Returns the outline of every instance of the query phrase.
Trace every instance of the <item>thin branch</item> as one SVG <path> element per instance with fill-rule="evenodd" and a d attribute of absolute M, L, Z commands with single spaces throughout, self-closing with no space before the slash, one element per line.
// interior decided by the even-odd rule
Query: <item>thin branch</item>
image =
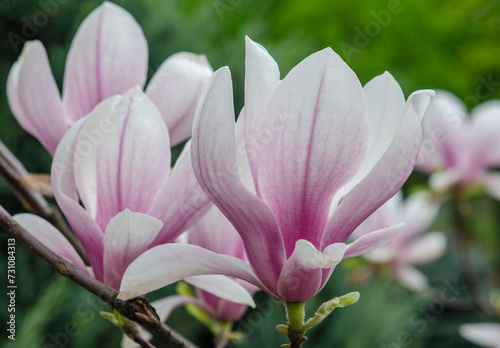
<path fill-rule="evenodd" d="M 124 333 L 131 339 L 142 347 L 145 348 L 157 348 L 151 344 L 148 340 L 144 339 L 141 333 L 141 331 L 140 326 L 136 323 L 132 321 L 128 320 L 127 320 L 122 328 Z"/>
<path fill-rule="evenodd" d="M 56 270 L 60 274 L 72 280 L 87 290 L 91 292 L 115 309 L 123 316 L 139 324 L 152 334 L 155 339 L 164 347 L 175 348 L 197 348 L 193 344 L 174 332 L 164 324 L 161 321 L 155 311 L 146 299 L 140 297 L 125 301 L 116 299 L 118 292 L 95 279 L 85 272 L 60 257 L 41 243 L 16 222 L 4 208 L 0 205 L 0 226 L 4 227 L 15 237 Z"/>
<path fill-rule="evenodd" d="M 89 264 L 87 256 L 80 242 L 64 221 L 60 213 L 57 209 L 52 208 L 45 198 L 40 193 L 27 188 L 26 186 L 22 184 L 19 178 L 27 174 L 26 170 L 23 166 L 0 140 L 0 174 L 5 180 L 9 186 L 27 210 L 45 219 L 58 229 L 72 245 L 86 264 Z"/>
<path fill-rule="evenodd" d="M 460 187 L 455 188 L 453 200 L 455 205 L 455 210 L 457 249 L 458 258 L 464 279 L 470 291 L 472 300 L 480 309 L 489 314 L 500 318 L 500 314 L 489 301 L 485 295 L 481 285 L 481 282 L 475 270 L 470 258 L 469 247 L 471 243 L 470 234 L 467 221 L 470 209 L 463 191 Z"/>

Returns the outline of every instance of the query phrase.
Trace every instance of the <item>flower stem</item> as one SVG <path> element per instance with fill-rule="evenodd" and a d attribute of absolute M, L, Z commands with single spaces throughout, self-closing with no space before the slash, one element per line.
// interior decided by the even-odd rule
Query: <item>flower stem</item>
<path fill-rule="evenodd" d="M 285 302 L 285 305 L 288 322 L 288 336 L 290 343 L 290 348 L 301 348 L 302 344 L 308 339 L 304 336 L 305 332 L 303 328 L 305 315 L 305 302 Z"/>

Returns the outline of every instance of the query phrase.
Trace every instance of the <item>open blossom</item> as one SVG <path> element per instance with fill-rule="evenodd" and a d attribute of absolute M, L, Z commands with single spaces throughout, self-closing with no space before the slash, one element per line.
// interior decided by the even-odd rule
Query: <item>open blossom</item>
<path fill-rule="evenodd" d="M 46 51 L 42 43 L 38 41 L 27 42 L 18 60 L 12 67 L 8 77 L 7 88 L 8 101 L 13 114 L 22 127 L 41 142 L 50 154 L 54 154 L 56 148 L 69 126 L 91 112 L 93 108 L 106 98 L 122 94 L 136 85 L 142 88 L 146 81 L 148 70 L 148 50 L 147 43 L 141 28 L 132 16 L 122 8 L 109 2 L 105 2 L 86 17 L 77 31 L 70 48 L 66 62 L 62 99 L 51 71 Z M 182 52 L 173 55 L 164 61 L 146 88 L 146 93 L 159 109 L 169 129 L 174 132 L 170 139 L 172 146 L 190 137 L 196 105 L 203 86 L 213 72 L 205 56 Z"/>
<path fill-rule="evenodd" d="M 500 199 L 500 175 L 487 170 L 500 166 L 500 101 L 496 100 L 485 102 L 473 109 L 469 118 L 467 115 L 466 108 L 462 101 L 447 91 L 438 91 L 425 114 L 422 122 L 424 137 L 421 150 L 416 167 L 423 172 L 432 173 L 430 183 L 433 188 L 439 191 L 446 190 L 454 185 L 465 186 L 471 184 L 478 184 L 484 187 L 492 196 Z"/>
<path fill-rule="evenodd" d="M 412 94 L 406 103 L 400 87 L 389 72 L 375 78 L 363 88 L 353 71 L 329 48 L 313 54 L 300 63 L 281 81 L 277 63 L 261 46 L 247 38 L 244 110 L 235 125 L 231 79 L 228 68 L 219 69 L 210 79 L 198 105 L 192 137 L 192 152 L 193 168 L 201 187 L 235 227 L 244 242 L 248 263 L 234 257 L 219 255 L 192 245 L 170 245 L 153 248 L 133 262 L 124 275 L 120 297 L 128 298 L 193 274 L 225 274 L 243 279 L 261 288 L 274 298 L 291 302 L 306 301 L 319 292 L 343 257 L 351 257 L 366 253 L 387 242 L 400 226 L 393 226 L 369 233 L 346 247 L 345 242 L 358 225 L 399 190 L 413 169 L 421 143 L 420 117 L 424 112 L 433 92 L 422 91 Z"/>
<path fill-rule="evenodd" d="M 411 290 L 418 291 L 424 290 L 428 286 L 427 278 L 412 265 L 424 264 L 435 260 L 444 254 L 446 247 L 446 238 L 442 232 L 432 232 L 422 235 L 430 226 L 434 220 L 439 208 L 438 204 L 431 201 L 429 195 L 423 192 L 414 193 L 403 200 L 402 193 L 398 192 L 395 196 L 390 199 L 362 223 L 353 233 L 352 237 L 358 238 L 372 231 L 401 222 L 405 223 L 398 234 L 384 246 L 363 256 L 373 263 L 390 265 L 395 276 L 403 285 Z"/>
<path fill-rule="evenodd" d="M 482 347 L 489 348 L 500 348 L 500 324 L 496 323 L 474 323 L 472 324 L 465 324 L 460 326 L 459 331 L 460 335 L 469 341 Z"/>
<path fill-rule="evenodd" d="M 152 246 L 172 241 L 200 218 L 210 206 L 209 201 L 200 189 L 192 170 L 189 142 L 171 171 L 171 157 L 169 132 L 157 108 L 137 86 L 122 96 L 114 96 L 103 101 L 86 117 L 74 124 L 64 136 L 54 156 L 51 174 L 55 197 L 58 204 L 86 252 L 95 278 L 118 290 L 124 270 L 135 258 Z M 85 271 L 86 267 L 71 246 L 54 227 L 42 219 L 30 214 L 15 215 L 17 221 L 52 250 Z"/>

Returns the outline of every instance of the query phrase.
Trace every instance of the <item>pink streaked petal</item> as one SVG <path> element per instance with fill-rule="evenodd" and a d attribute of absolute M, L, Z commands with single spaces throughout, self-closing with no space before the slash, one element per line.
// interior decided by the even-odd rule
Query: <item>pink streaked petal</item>
<path fill-rule="evenodd" d="M 256 190 L 254 181 L 247 154 L 246 144 L 245 137 L 245 120 L 244 107 L 240 113 L 236 122 L 235 128 L 236 148 L 236 157 L 238 172 L 240 179 L 243 184 L 251 193 L 256 194 Z"/>
<path fill-rule="evenodd" d="M 278 65 L 275 61 L 268 53 L 265 48 L 254 42 L 247 35 L 245 38 L 246 46 L 245 69 L 245 107 L 244 112 L 246 115 L 244 125 L 244 135 L 246 151 L 248 155 L 248 159 L 256 190 L 258 193 L 258 176 L 257 159 L 262 149 L 264 143 L 268 141 L 273 132 L 278 132 L 283 125 L 279 123 L 280 119 L 276 117 L 274 128 L 268 126 L 264 129 L 263 126 L 267 112 L 267 108 L 276 88 L 280 81 L 280 73 Z"/>
<path fill-rule="evenodd" d="M 196 276 L 190 277 L 184 279 L 185 281 L 198 288 L 225 300 L 240 304 L 248 305 L 255 309 L 255 303 L 250 293 L 241 285 L 238 282 L 223 275 L 200 275 Z"/>
<path fill-rule="evenodd" d="M 398 280 L 403 286 L 412 291 L 419 292 L 425 290 L 428 286 L 428 280 L 424 274 L 415 268 L 411 266 L 407 265 L 400 265 L 395 270 L 395 275 Z"/>
<path fill-rule="evenodd" d="M 490 348 L 500 348 L 500 324 L 496 323 L 474 323 L 472 324 L 464 324 L 459 327 L 459 332 L 461 336 L 473 343 L 483 347 Z"/>
<path fill-rule="evenodd" d="M 8 77 L 7 86 L 7 94 L 10 107 L 17 120 L 25 130 L 39 140 L 49 153 L 53 155 L 60 141 L 68 128 L 64 110 L 59 91 L 51 71 L 46 51 L 42 43 L 36 40 L 27 42 L 24 47 L 19 59 L 12 67 Z"/>
<path fill-rule="evenodd" d="M 170 144 L 167 129 L 158 110 L 138 87 L 134 87 L 124 95 L 108 115 L 91 114 L 85 122 L 79 135 L 79 141 L 86 138 L 84 131 L 92 132 L 96 130 L 95 126 L 97 122 L 89 122 L 94 118 L 106 117 L 109 121 L 106 128 L 102 130 L 103 135 L 97 146 L 97 153 L 95 161 L 96 171 L 97 210 L 96 221 L 103 230 L 112 217 L 127 208 L 135 212 L 147 213 L 159 189 L 168 177 L 170 170 Z"/>
<path fill-rule="evenodd" d="M 328 246 L 323 253 L 317 250 L 309 241 L 301 239 L 296 242 L 295 248 L 292 254 L 285 264 L 278 282 L 278 292 L 282 300 L 290 302 L 303 302 L 313 297 L 322 288 L 322 277 L 323 269 L 333 269 L 343 258 L 346 247 L 344 243 L 339 243 Z"/>
<path fill-rule="evenodd" d="M 271 289 L 275 289 L 285 258 L 284 243 L 276 219 L 267 205 L 244 187 L 238 175 L 238 166 L 236 161 L 234 112 L 232 95 L 231 76 L 228 68 L 220 68 L 211 78 L 200 100 L 193 129 L 192 146 L 192 156 L 194 172 L 201 186 L 205 192 L 231 222 L 243 239 L 249 261 L 256 274 L 263 283 Z"/>
<path fill-rule="evenodd" d="M 491 100 L 481 104 L 472 110 L 471 120 L 472 124 L 471 149 L 472 154 L 470 158 L 478 168 L 487 167 L 495 167 L 500 166 L 500 100 Z"/>
<path fill-rule="evenodd" d="M 103 101 L 96 106 L 85 120 L 75 140 L 74 148 L 74 155 L 76 159 L 74 163 L 74 178 L 80 199 L 90 216 L 95 220 L 97 213 L 97 161 L 96 161 L 99 145 L 111 131 L 111 122 L 108 117 L 113 111 L 121 99 L 121 96 L 114 96 Z M 104 231 L 106 226 L 102 226 Z"/>
<path fill-rule="evenodd" d="M 204 215 L 202 219 L 189 230 L 188 237 L 189 244 L 197 245 L 204 248 L 220 254 L 230 255 L 246 261 L 246 257 L 243 242 L 241 238 L 233 226 L 216 206 L 212 206 L 208 212 Z"/>
<path fill-rule="evenodd" d="M 432 232 L 409 241 L 402 251 L 399 258 L 403 262 L 413 264 L 423 264 L 431 262 L 441 257 L 445 253 L 447 242 L 445 235 L 440 232 Z"/>
<path fill-rule="evenodd" d="M 54 190 L 54 196 L 58 204 L 81 243 L 86 253 L 95 275 L 96 279 L 102 281 L 103 277 L 102 261 L 103 253 L 103 232 L 95 222 L 94 220 L 80 204 L 74 177 L 74 163 L 81 159 L 75 149 L 76 144 L 75 140 L 83 122 L 83 120 L 74 124 L 63 137 L 54 155 L 51 170 L 51 174 L 52 186 Z"/>
<path fill-rule="evenodd" d="M 405 103 L 404 95 L 398 83 L 389 72 L 385 72 L 381 75 L 377 76 L 368 82 L 363 88 L 364 93 L 367 101 L 367 113 L 370 130 L 366 155 L 361 166 L 357 172 L 355 177 L 340 189 L 335 196 L 332 203 L 332 211 L 337 207 L 339 202 L 342 198 L 348 192 L 364 178 L 373 168 L 387 150 L 395 136 L 397 132 Z"/>
<path fill-rule="evenodd" d="M 256 278 L 249 264 L 237 258 L 230 256 L 217 254 L 195 245 L 177 244 L 166 244 L 154 247 L 141 255 L 128 267 L 123 277 L 120 290 L 119 298 L 124 300 L 147 293 L 191 276 L 217 274 L 240 278 L 262 289 L 272 295 L 273 293 L 266 289 L 264 285 Z"/>
<path fill-rule="evenodd" d="M 152 244 L 152 246 L 171 242 L 198 221 L 207 211 L 212 206 L 211 202 L 199 185 L 193 172 L 191 157 L 191 143 L 189 140 L 185 146 L 174 167 L 171 174 L 159 189 L 148 211 L 149 215 L 154 216 L 164 222 L 164 226 L 158 236 Z"/>
<path fill-rule="evenodd" d="M 63 99 L 70 121 L 75 122 L 87 114 L 104 99 L 119 94 L 123 94 L 131 88 L 137 85 L 142 88 L 146 80 L 147 73 L 148 53 L 147 43 L 141 28 L 132 16 L 125 10 L 117 5 L 106 1 L 86 17 L 80 26 L 74 38 L 69 51 L 66 63 L 63 90 Z"/>
<path fill-rule="evenodd" d="M 329 220 L 324 232 L 321 245 L 325 246 L 337 242 L 345 242 L 357 226 L 397 192 L 408 178 L 412 171 L 419 152 L 422 132 L 420 122 L 420 116 L 424 113 L 432 95 L 433 91 L 419 91 L 413 93 L 408 99 L 403 112 L 397 134 L 380 160 L 362 181 L 345 195 Z"/>
<path fill-rule="evenodd" d="M 149 83 L 146 89 L 146 94 L 159 109 L 170 133 L 170 140 L 171 146 L 177 145 L 191 136 L 192 125 L 197 104 L 204 85 L 211 75 L 213 71 L 208 61 L 204 55 L 198 55 L 186 52 L 181 52 L 173 55 L 164 61 Z"/>
<path fill-rule="evenodd" d="M 106 228 L 104 239 L 104 256 L 103 260 L 104 270 L 104 283 L 115 289 L 119 289 L 122 276 L 129 264 L 141 254 L 146 251 L 148 246 L 155 238 L 163 225 L 161 221 L 153 217 L 140 213 L 132 212 L 126 209 L 112 218 Z"/>
<path fill-rule="evenodd" d="M 287 256 L 291 255 L 297 240 L 306 239 L 319 248 L 321 236 L 328 218 L 330 204 L 334 194 L 355 175 L 365 155 L 368 136 L 368 125 L 366 115 L 366 100 L 360 83 L 353 71 L 332 50 L 327 48 L 310 56 L 297 65 L 278 86 L 268 108 L 268 112 L 262 127 L 268 127 L 274 118 L 282 117 L 285 129 L 273 135 L 265 145 L 257 160 L 259 173 L 258 177 L 260 192 L 264 201 L 269 204 L 277 219 L 284 238 Z"/>
<path fill-rule="evenodd" d="M 58 255 L 71 263 L 83 271 L 87 272 L 86 266 L 76 251 L 66 238 L 53 226 L 48 221 L 32 214 L 25 213 L 21 214 L 18 214 L 13 217 L 15 221 L 30 233 L 44 245 Z"/>
<path fill-rule="evenodd" d="M 357 239 L 352 243 L 347 246 L 344 258 L 352 257 L 361 255 L 366 254 L 378 248 L 383 246 L 389 242 L 393 238 L 394 238 L 399 231 L 404 225 L 404 223 L 400 223 L 400 224 L 375 231 L 367 234 Z"/>

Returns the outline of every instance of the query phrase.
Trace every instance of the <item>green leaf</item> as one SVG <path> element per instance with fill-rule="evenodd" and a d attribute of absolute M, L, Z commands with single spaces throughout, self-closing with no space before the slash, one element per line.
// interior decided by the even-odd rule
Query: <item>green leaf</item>
<path fill-rule="evenodd" d="M 320 323 L 336 308 L 342 308 L 348 306 L 357 302 L 360 296 L 358 292 L 352 292 L 347 294 L 340 297 L 335 298 L 322 304 L 318 309 L 315 314 L 313 318 L 309 319 L 302 327 L 304 332 Z"/>

